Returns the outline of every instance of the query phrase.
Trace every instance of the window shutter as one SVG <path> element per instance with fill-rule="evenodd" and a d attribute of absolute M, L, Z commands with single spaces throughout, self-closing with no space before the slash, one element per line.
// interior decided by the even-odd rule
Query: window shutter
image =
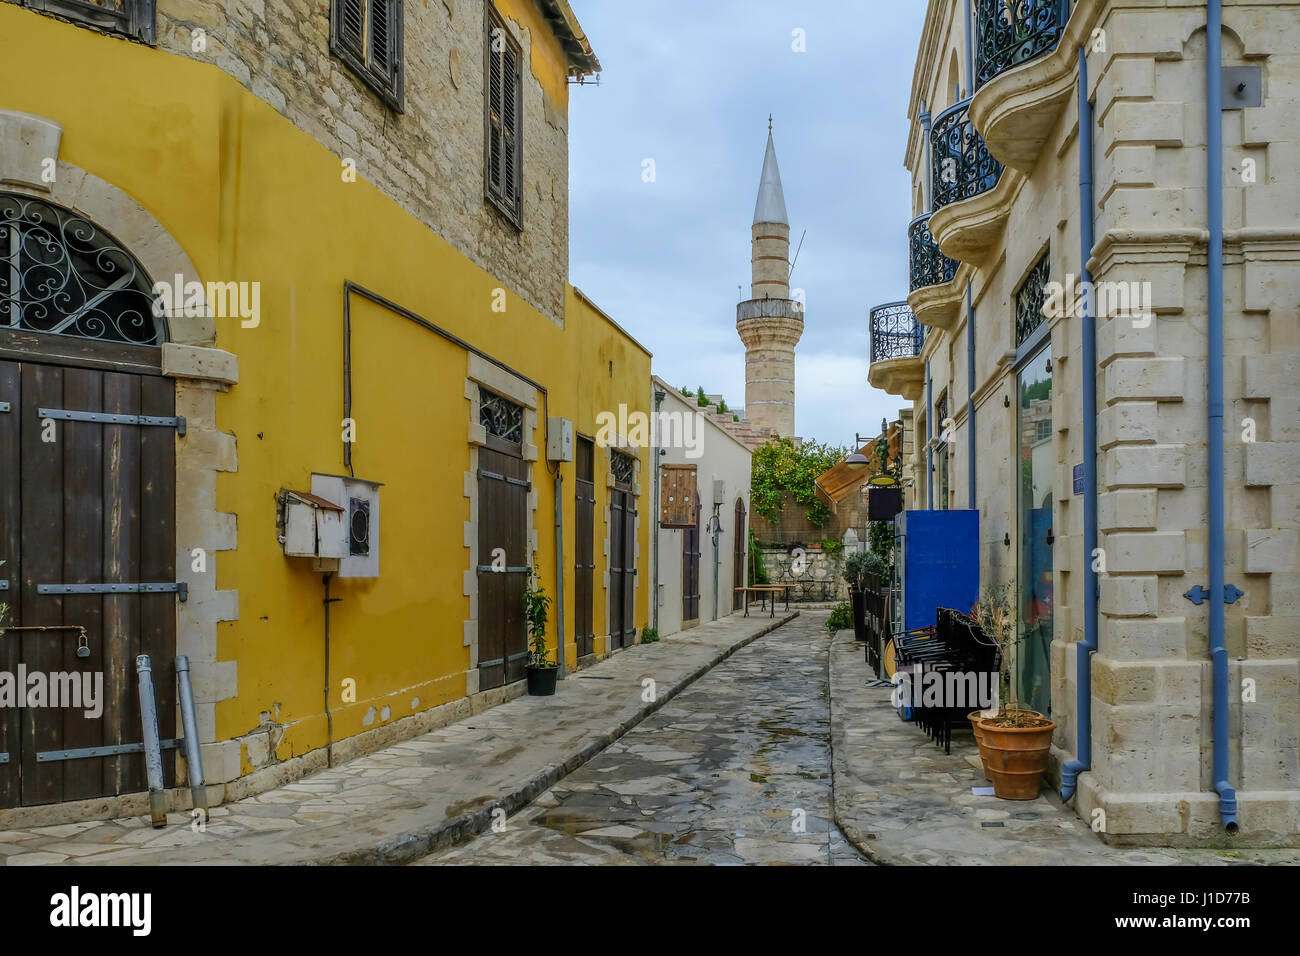
<path fill-rule="evenodd" d="M 488 134 L 489 144 L 487 168 L 488 189 L 493 195 L 501 196 L 503 192 L 501 171 L 502 165 L 502 103 L 503 99 L 502 78 L 502 66 L 504 58 L 504 29 L 494 23 L 488 33 L 488 76 L 489 80 L 488 97 Z"/>
<path fill-rule="evenodd" d="M 664 528 L 689 528 L 695 526 L 698 503 L 697 486 L 697 465 L 666 465 L 661 466 L 660 481 L 660 526 Z"/>
<path fill-rule="evenodd" d="M 338 25 L 338 41 L 340 46 L 364 62 L 363 45 L 363 21 L 364 17 L 363 0 L 335 0 L 335 14 Z"/>
<path fill-rule="evenodd" d="M 517 207 L 519 201 L 518 180 L 519 71 L 518 56 L 513 48 L 507 46 L 502 59 L 502 161 L 501 182 L 502 196 L 506 203 L 513 208 Z"/>

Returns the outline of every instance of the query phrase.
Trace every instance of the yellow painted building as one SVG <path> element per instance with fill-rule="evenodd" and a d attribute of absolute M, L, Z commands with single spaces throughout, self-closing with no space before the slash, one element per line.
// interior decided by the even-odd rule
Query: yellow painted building
<path fill-rule="evenodd" d="M 229 800 L 325 765 L 328 740 L 337 760 L 431 728 L 521 693 L 521 660 L 491 666 L 489 642 L 506 632 L 510 651 L 523 624 L 508 607 L 532 564 L 554 598 L 563 572 L 565 663 L 569 670 L 638 639 L 648 615 L 648 585 L 634 572 L 649 543 L 649 451 L 595 444 L 599 413 L 649 409 L 650 354 L 567 283 L 567 82 L 599 68 L 567 2 L 503 0 L 495 4 L 362 3 L 367 60 L 383 14 L 398 16 L 396 90 L 357 71 L 336 51 L 330 22 L 339 5 L 291 3 L 260 26 L 309 50 L 272 56 L 222 3 L 126 3 L 136 20 L 97 29 L 0 1 L 0 241 L 0 300 L 0 391 L 12 385 L 10 434 L 0 417 L 0 451 L 12 450 L 14 475 L 63 474 L 63 498 L 0 497 L 0 556 L 16 568 L 6 626 L 90 626 L 86 660 L 23 635 L 0 668 L 58 660 L 107 671 L 107 717 L 59 732 L 0 723 L 0 824 L 138 810 L 141 759 L 102 748 L 140 739 L 132 654 L 153 651 L 164 738 L 176 739 L 173 653 L 190 657 L 206 780 Z M 68 439 L 43 448 L 31 437 L 53 374 L 66 409 L 109 411 L 113 382 L 174 403 L 185 429 L 59 419 Z M 148 329 L 107 334 L 85 318 L 116 303 L 161 281 L 198 296 Z M 134 272 L 107 300 L 84 295 L 69 326 L 55 332 L 38 279 L 55 247 L 65 279 L 86 288 Z M 54 597 L 38 588 L 52 576 L 112 583 L 148 573 L 150 561 L 187 592 Z M 342 515 L 348 554 L 340 560 L 285 555 L 303 507 L 320 522 Z M 84 525 L 106 555 L 130 534 L 139 536 L 130 562 L 78 558 L 74 530 Z M 62 569 L 41 564 L 45 514 L 64 531 Z M 121 498 L 119 439 L 141 480 L 139 500 Z M 91 751 L 55 770 L 34 754 L 58 746 Z M 74 476 L 102 468 L 106 478 L 74 501 Z M 556 491 L 562 504 L 562 556 L 557 563 Z M 486 467 L 505 454 L 515 480 Z M 178 746 L 167 784 L 184 780 Z M 498 532 L 506 574 L 492 569 Z M 494 76 L 517 93 L 497 100 Z M 146 11 L 155 15 L 153 35 L 138 26 Z"/>

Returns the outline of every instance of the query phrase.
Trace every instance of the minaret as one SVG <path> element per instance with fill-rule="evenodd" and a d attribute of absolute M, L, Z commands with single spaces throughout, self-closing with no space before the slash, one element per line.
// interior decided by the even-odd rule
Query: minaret
<path fill-rule="evenodd" d="M 758 429 L 768 429 L 773 435 L 795 437 L 795 348 L 803 332 L 803 304 L 789 298 L 789 246 L 790 230 L 769 118 L 769 131 L 752 227 L 752 272 L 751 299 L 737 304 L 737 330 L 746 348 L 746 418 Z"/>

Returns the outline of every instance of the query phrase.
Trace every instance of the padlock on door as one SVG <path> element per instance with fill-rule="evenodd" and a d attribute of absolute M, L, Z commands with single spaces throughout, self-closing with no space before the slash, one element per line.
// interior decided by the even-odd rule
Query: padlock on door
<path fill-rule="evenodd" d="M 82 628 L 78 641 L 78 645 L 75 652 L 77 657 L 81 659 L 88 659 L 91 655 L 91 651 L 88 645 L 88 639 L 85 630 Z"/>

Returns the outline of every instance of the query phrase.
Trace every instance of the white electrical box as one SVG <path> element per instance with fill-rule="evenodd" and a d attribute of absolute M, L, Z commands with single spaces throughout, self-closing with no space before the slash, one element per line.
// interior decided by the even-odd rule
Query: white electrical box
<path fill-rule="evenodd" d="M 548 419 L 547 432 L 547 459 L 551 461 L 566 462 L 573 462 L 574 450 L 574 433 L 572 420 L 558 417 L 552 417 Z"/>
<path fill-rule="evenodd" d="M 715 478 L 713 481 L 713 498 L 712 503 L 720 505 L 725 503 L 725 480 Z"/>
<path fill-rule="evenodd" d="M 347 541 L 343 507 L 326 498 L 305 492 L 283 491 L 282 496 L 282 543 L 286 556 L 338 559 L 346 555 Z"/>
<path fill-rule="evenodd" d="M 312 474 L 312 494 L 325 500 L 338 502 L 340 510 L 339 517 L 343 531 L 338 556 L 340 565 L 336 575 L 340 578 L 375 578 L 379 576 L 379 534 L 380 526 L 379 503 L 380 483 L 344 476 Z"/>

